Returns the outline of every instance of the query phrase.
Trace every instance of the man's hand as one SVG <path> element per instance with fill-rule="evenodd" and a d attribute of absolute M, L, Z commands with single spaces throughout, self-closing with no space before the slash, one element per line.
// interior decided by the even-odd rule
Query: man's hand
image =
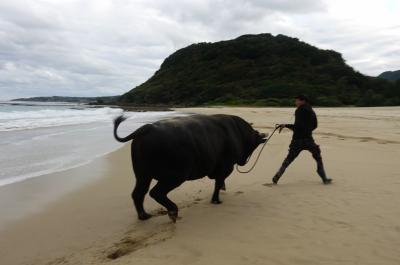
<path fill-rule="evenodd" d="M 278 128 L 279 132 L 280 134 L 282 130 L 282 129 L 286 127 L 286 124 L 276 124 L 275 126 L 277 130 Z"/>

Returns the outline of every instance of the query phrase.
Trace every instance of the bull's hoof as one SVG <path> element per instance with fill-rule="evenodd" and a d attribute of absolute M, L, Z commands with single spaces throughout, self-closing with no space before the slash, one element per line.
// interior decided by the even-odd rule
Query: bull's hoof
<path fill-rule="evenodd" d="M 146 220 L 147 220 L 153 216 L 149 214 L 148 214 L 144 212 L 145 213 L 141 213 L 138 215 L 138 219 L 143 221 Z"/>
<path fill-rule="evenodd" d="M 175 223 L 176 223 L 176 222 L 178 218 L 178 211 L 168 211 L 168 215 L 172 222 Z"/>
<path fill-rule="evenodd" d="M 211 200 L 211 203 L 214 204 L 220 204 L 223 202 L 219 200 L 213 200 L 215 199 Z"/>

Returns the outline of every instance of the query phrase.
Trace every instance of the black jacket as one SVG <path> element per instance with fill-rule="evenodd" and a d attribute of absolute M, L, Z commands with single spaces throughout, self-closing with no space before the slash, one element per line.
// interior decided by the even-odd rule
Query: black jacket
<path fill-rule="evenodd" d="M 312 131 L 316 129 L 318 125 L 317 118 L 315 113 L 310 105 L 306 104 L 297 108 L 295 112 L 295 123 L 293 124 L 286 124 L 285 126 L 290 129 L 293 130 L 293 138 L 294 140 L 301 139 L 305 139 L 312 138 Z"/>

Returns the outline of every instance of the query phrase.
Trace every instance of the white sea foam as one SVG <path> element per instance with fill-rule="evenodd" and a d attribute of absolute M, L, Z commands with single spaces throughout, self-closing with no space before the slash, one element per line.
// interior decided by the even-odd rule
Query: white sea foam
<path fill-rule="evenodd" d="M 117 108 L 95 108 L 73 109 L 47 109 L 24 111 L 0 112 L 0 131 L 9 131 L 31 129 L 45 127 L 49 127 L 65 125 L 74 125 L 102 121 L 109 121 L 114 117 L 122 113 L 122 110 Z"/>
<path fill-rule="evenodd" d="M 122 144 L 115 141 L 112 132 L 112 119 L 124 112 L 120 109 L 114 108 L 72 108 L 68 106 L 33 106 L 4 106 L 0 111 L 0 186 L 8 185 L 45 174 L 60 171 L 87 163 L 96 158 L 119 148 Z M 144 124 L 172 116 L 183 115 L 172 112 L 128 112 L 124 114 L 130 118 L 122 124 L 119 131 L 120 135 L 127 135 Z"/>

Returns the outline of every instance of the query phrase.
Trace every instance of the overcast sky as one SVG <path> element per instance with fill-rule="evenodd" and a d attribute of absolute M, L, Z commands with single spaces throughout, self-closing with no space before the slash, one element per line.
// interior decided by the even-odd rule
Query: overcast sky
<path fill-rule="evenodd" d="M 400 69 L 400 0 L 204 0 L 8 0 L 0 0 L 0 99 L 8 99 L 17 97 L 58 95 L 84 96 L 116 95 L 127 91 L 145 81 L 158 69 L 164 58 L 176 50 L 196 42 L 212 42 L 236 37 L 245 34 L 267 33 L 288 35 L 325 49 L 333 49 L 342 53 L 347 62 L 357 70 L 365 74 L 374 76 L 384 71 Z"/>

